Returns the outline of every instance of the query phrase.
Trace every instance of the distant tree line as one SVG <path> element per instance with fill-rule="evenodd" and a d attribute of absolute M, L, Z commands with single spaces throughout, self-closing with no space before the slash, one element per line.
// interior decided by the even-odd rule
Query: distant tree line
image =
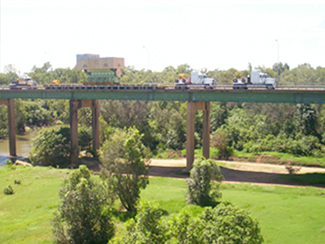
<path fill-rule="evenodd" d="M 211 102 L 211 125 L 210 131 L 213 146 L 223 146 L 219 151 L 219 155 L 225 158 L 235 150 L 257 153 L 267 151 L 285 152 L 300 155 L 323 156 L 325 141 L 325 111 L 323 105 L 297 104 L 267 104 Z M 155 102 L 135 101 L 100 101 L 100 143 L 104 142 L 114 130 L 132 127 L 134 126 L 143 134 L 142 141 L 151 150 L 153 154 L 158 155 L 167 150 L 179 151 L 185 149 L 186 137 L 186 103 L 159 101 Z M 17 132 L 23 132 L 29 127 L 40 127 L 58 125 L 69 125 L 69 104 L 67 100 L 25 100 L 15 99 L 15 115 Z M 325 68 L 319 67 L 315 69 L 308 64 L 304 64 L 292 69 L 286 64 L 279 63 L 280 82 L 286 84 L 325 84 Z M 51 79 L 60 79 L 62 83 L 72 83 L 81 82 L 86 79 L 85 74 L 74 69 L 56 69 L 52 71 L 50 63 L 45 63 L 41 68 L 33 67 L 29 75 L 42 84 L 49 84 Z M 80 150 L 89 150 L 91 143 L 91 112 L 89 108 L 83 108 L 78 111 L 81 135 Z M 190 73 L 192 69 L 189 65 L 184 64 L 175 68 L 171 66 L 167 67 L 161 72 L 150 72 L 150 82 L 173 82 L 178 73 Z M 148 72 L 144 70 L 136 70 L 132 67 L 126 67 L 121 78 L 122 83 L 134 83 L 147 82 Z M 206 72 L 220 83 L 231 83 L 236 72 L 241 72 L 242 76 L 247 75 L 252 67 L 250 63 L 247 70 L 241 71 L 230 69 L 226 71 L 215 70 Z M 202 141 L 202 111 L 195 114 L 195 147 L 200 149 Z M 6 106 L 0 106 L 0 138 L 5 138 L 8 134 L 7 110 Z M 18 72 L 10 65 L 5 68 L 6 73 L 0 75 L 0 83 L 8 83 L 10 79 L 17 78 Z M 272 68 L 258 67 L 276 77 L 278 67 L 276 63 Z"/>

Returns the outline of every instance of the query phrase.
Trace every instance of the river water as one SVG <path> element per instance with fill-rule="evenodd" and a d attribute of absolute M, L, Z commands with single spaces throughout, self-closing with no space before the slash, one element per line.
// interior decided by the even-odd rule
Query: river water
<path fill-rule="evenodd" d="M 38 132 L 35 131 L 31 132 L 18 135 L 16 135 L 16 142 L 17 158 L 23 158 L 28 157 L 30 152 L 32 148 L 33 139 L 36 135 L 37 133 Z M 10 159 L 9 154 L 9 140 L 7 139 L 5 140 L 0 140 L 0 166 L 4 165 L 5 164 L 7 159 Z"/>

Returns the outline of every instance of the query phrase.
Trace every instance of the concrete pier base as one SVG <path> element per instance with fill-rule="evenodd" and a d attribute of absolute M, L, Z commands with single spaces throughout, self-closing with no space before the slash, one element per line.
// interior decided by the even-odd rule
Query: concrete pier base
<path fill-rule="evenodd" d="M 188 102 L 187 105 L 187 147 L 186 145 L 187 153 L 187 170 L 190 171 L 192 167 L 194 160 L 194 151 L 195 147 L 194 142 L 194 138 L 195 122 L 194 124 L 195 113 L 199 110 L 203 110 L 203 155 L 205 158 L 209 158 L 210 136 L 210 102 Z"/>
<path fill-rule="evenodd" d="M 16 148 L 16 139 L 15 122 L 14 103 L 14 99 L 0 99 L 0 105 L 6 105 L 8 108 L 8 115 L 9 133 L 9 146 L 10 156 L 16 157 L 15 156 L 17 155 Z"/>
<path fill-rule="evenodd" d="M 78 109 L 84 107 L 91 107 L 92 111 L 92 132 L 93 146 L 93 150 L 96 151 L 99 149 L 99 107 L 98 100 L 70 100 L 70 122 L 71 144 L 71 151 L 70 160 L 72 165 L 78 165 L 78 157 L 79 153 L 78 144 Z"/>

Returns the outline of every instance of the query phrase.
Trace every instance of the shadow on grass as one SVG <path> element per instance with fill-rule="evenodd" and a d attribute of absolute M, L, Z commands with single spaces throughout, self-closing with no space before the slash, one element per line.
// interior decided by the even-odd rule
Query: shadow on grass
<path fill-rule="evenodd" d="M 124 222 L 125 222 L 130 219 L 135 217 L 136 215 L 136 211 L 130 212 L 123 211 L 119 211 L 115 209 L 112 210 L 112 215 L 118 219 L 119 221 Z"/>
<path fill-rule="evenodd" d="M 293 175 L 285 174 L 271 173 L 263 172 L 247 171 L 225 168 L 227 167 L 220 167 L 222 173 L 226 181 L 251 183 L 258 184 L 279 184 L 291 186 L 308 186 L 325 187 L 325 173 L 315 173 L 297 174 Z M 170 177 L 184 179 L 189 177 L 189 174 L 184 167 L 168 167 L 154 166 L 150 166 L 149 176 Z"/>
<path fill-rule="evenodd" d="M 253 183 L 270 184 L 279 184 L 297 186 L 295 185 L 302 186 L 310 186 L 325 187 L 325 173 L 311 173 L 291 175 L 287 174 L 282 174 L 262 172 L 245 171 L 226 168 L 221 166 L 221 171 L 224 176 L 226 181 L 245 182 Z"/>
<path fill-rule="evenodd" d="M 123 211 L 119 211 L 115 209 L 112 209 L 112 215 L 121 222 L 125 222 L 132 218 L 136 218 L 135 217 L 137 213 L 137 211 L 129 212 Z M 161 215 L 168 216 L 168 212 L 165 210 L 160 208 L 160 209 L 162 213 L 163 214 Z"/>
<path fill-rule="evenodd" d="M 180 178 L 188 178 L 190 175 L 188 171 L 187 171 L 185 167 L 174 167 L 150 166 L 149 169 L 149 176 L 165 177 Z"/>
<path fill-rule="evenodd" d="M 305 185 L 321 187 L 325 187 L 325 173 L 308 173 L 304 174 L 294 174 L 284 175 L 278 176 L 282 179 L 289 182 L 294 182 L 301 185 Z"/>

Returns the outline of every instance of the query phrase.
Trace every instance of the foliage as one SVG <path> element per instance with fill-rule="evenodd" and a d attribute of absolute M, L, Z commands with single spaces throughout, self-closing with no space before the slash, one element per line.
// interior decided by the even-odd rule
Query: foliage
<path fill-rule="evenodd" d="M 51 112 L 47 109 L 42 107 L 40 103 L 35 101 L 28 100 L 23 103 L 24 105 L 24 110 L 26 114 L 26 125 L 29 126 L 37 126 L 41 127 L 42 126 L 46 126 L 50 124 L 52 120 Z"/>
<path fill-rule="evenodd" d="M 14 182 L 14 184 L 20 185 L 21 184 L 21 180 L 17 179 L 15 179 Z"/>
<path fill-rule="evenodd" d="M 29 158 L 32 163 L 41 165 L 46 166 L 61 166 L 69 162 L 70 153 L 71 149 L 70 128 L 66 126 L 59 126 L 55 127 L 45 128 L 39 131 L 33 143 L 33 147 L 30 154 Z"/>
<path fill-rule="evenodd" d="M 293 174 L 294 174 L 300 171 L 301 167 L 295 167 L 288 163 L 288 164 L 285 165 L 285 169 L 287 170 L 290 175 Z"/>
<path fill-rule="evenodd" d="M 14 194 L 14 191 L 11 185 L 6 186 L 3 190 L 3 191 L 5 195 L 9 195 Z"/>
<path fill-rule="evenodd" d="M 257 221 L 253 219 L 244 211 L 236 207 L 229 203 L 223 203 L 214 208 L 208 207 L 203 209 L 203 212 L 197 215 L 187 209 L 182 209 L 179 214 L 175 214 L 168 218 L 162 218 L 162 213 L 157 204 L 153 204 L 146 202 L 139 206 L 139 210 L 135 218 L 129 220 L 126 224 L 126 234 L 114 243 L 128 243 L 140 244 L 151 243 L 155 244 L 164 243 L 187 244 L 214 244 L 239 243 L 263 243 L 263 238 Z"/>
<path fill-rule="evenodd" d="M 33 142 L 33 147 L 30 153 L 29 158 L 32 163 L 41 165 L 46 166 L 63 166 L 69 164 L 71 148 L 70 127 L 63 125 L 54 127 L 44 128 L 39 131 Z M 83 127 L 78 130 L 78 143 L 81 149 L 88 149 L 92 139 L 89 130 Z"/>
<path fill-rule="evenodd" d="M 217 148 L 218 150 L 218 158 L 221 159 L 229 159 L 229 155 L 230 157 L 233 153 L 233 151 L 230 145 L 230 135 L 228 130 L 224 127 L 220 127 L 213 135 L 211 139 L 211 146 Z"/>
<path fill-rule="evenodd" d="M 104 142 L 103 146 L 99 148 L 100 161 L 102 162 L 101 173 L 102 178 L 106 181 L 108 185 L 112 187 L 115 194 L 117 194 L 124 208 L 128 211 L 135 211 L 137 202 L 140 197 L 140 189 L 145 189 L 149 182 L 148 177 L 148 160 L 149 156 L 148 151 L 141 141 L 142 136 L 134 126 L 133 128 L 121 130 L 117 130 L 109 139 Z"/>
<path fill-rule="evenodd" d="M 190 172 L 190 178 L 186 179 L 186 181 L 188 188 L 188 192 L 187 194 L 188 198 L 187 202 L 189 203 L 196 204 L 202 206 L 207 206 L 213 204 L 216 199 L 221 197 L 221 194 L 219 190 L 219 184 L 210 182 L 213 180 L 220 182 L 224 179 L 221 173 L 218 165 L 213 161 L 209 159 L 200 158 L 195 161 L 192 168 Z"/>
<path fill-rule="evenodd" d="M 174 233 L 179 238 L 177 243 L 209 244 L 216 243 L 214 244 L 239 243 L 263 243 L 263 238 L 257 221 L 253 219 L 244 211 L 236 207 L 229 203 L 222 203 L 213 209 L 210 207 L 205 208 L 202 214 L 195 219 L 191 221 L 187 215 L 183 215 L 179 222 L 176 222 L 176 227 Z M 181 227 L 183 230 L 178 233 L 176 231 L 180 229 Z M 187 226 L 187 230 L 185 231 L 183 226 Z M 184 235 L 179 235 L 180 232 Z M 188 235 L 185 235 L 186 231 Z"/>
<path fill-rule="evenodd" d="M 49 62 L 45 62 L 42 67 L 38 67 L 34 66 L 32 69 L 32 72 L 28 73 L 30 77 L 31 77 L 40 84 L 43 85 L 50 85 L 52 84 L 52 80 L 56 79 L 60 80 L 61 85 L 62 84 L 75 83 L 81 83 L 86 80 L 86 76 L 85 73 L 79 70 L 66 68 L 68 69 L 57 68 L 59 69 L 52 70 L 52 66 Z"/>
<path fill-rule="evenodd" d="M 65 180 L 59 192 L 60 203 L 58 209 L 55 213 L 53 219 L 53 237 L 54 241 L 62 243 L 106 243 L 114 236 L 114 227 L 109 212 L 103 207 L 108 203 L 109 197 L 101 187 L 101 185 L 91 178 L 90 171 L 86 168 L 88 167 L 81 165 L 78 170 L 74 170 L 67 180 Z"/>
<path fill-rule="evenodd" d="M 145 201 L 141 201 L 138 207 L 137 214 L 134 219 L 130 219 L 126 224 L 126 232 L 124 236 L 119 240 L 115 243 L 126 244 L 144 244 L 148 243 L 153 244 L 159 244 L 164 243 L 168 240 L 167 229 L 163 222 L 162 218 L 163 211 L 160 209 L 158 204 L 150 203 Z"/>

